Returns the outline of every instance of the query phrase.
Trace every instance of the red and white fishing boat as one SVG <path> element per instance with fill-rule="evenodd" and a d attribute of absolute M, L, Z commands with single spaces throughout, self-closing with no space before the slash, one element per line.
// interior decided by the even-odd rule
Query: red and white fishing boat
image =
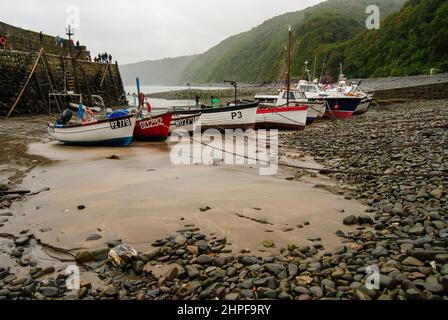
<path fill-rule="evenodd" d="M 296 106 L 282 107 L 277 107 L 261 106 L 257 111 L 255 129 L 267 129 L 290 130 L 304 130 L 307 120 L 308 106 L 304 105 L 294 105 Z"/>
<path fill-rule="evenodd" d="M 269 107 L 279 111 L 284 107 L 285 116 L 278 115 L 276 120 L 283 120 L 278 125 L 280 130 L 282 124 L 287 127 L 291 124 L 296 122 L 296 119 L 301 119 L 302 114 L 292 115 L 294 112 L 303 113 L 302 107 L 307 107 L 306 118 L 306 124 L 312 124 L 315 120 L 323 117 L 326 110 L 326 105 L 324 101 L 318 101 L 312 102 L 305 98 L 302 93 L 296 90 L 291 89 L 289 90 L 281 90 L 278 96 L 266 95 L 256 95 L 255 99 L 259 101 L 265 101 L 260 103 L 265 109 Z M 297 130 L 292 128 L 284 130 Z M 287 98 L 289 93 L 289 103 Z M 273 129 L 276 127 L 270 127 Z M 261 121 L 260 118 L 257 119 Z M 300 109 L 293 109 L 298 108 Z"/>
<path fill-rule="evenodd" d="M 155 141 L 164 141 L 168 138 L 172 117 L 172 113 L 165 113 L 158 115 L 153 115 L 149 114 L 145 116 L 141 116 L 137 120 L 134 131 L 134 140 Z"/>

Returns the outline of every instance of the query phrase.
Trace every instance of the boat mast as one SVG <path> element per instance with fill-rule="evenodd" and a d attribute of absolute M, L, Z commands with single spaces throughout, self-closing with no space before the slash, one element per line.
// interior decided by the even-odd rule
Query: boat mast
<path fill-rule="evenodd" d="M 319 80 L 319 83 L 322 83 L 322 80 L 325 67 L 326 64 L 327 56 L 325 56 L 321 72 Z"/>
<path fill-rule="evenodd" d="M 290 93 L 291 75 L 291 27 L 289 26 L 288 38 L 288 42 L 287 61 L 288 59 L 287 68 L 288 68 L 287 73 L 287 97 L 287 108 L 289 105 L 290 99 L 289 95 Z"/>
<path fill-rule="evenodd" d="M 137 91 L 138 97 L 137 95 L 138 99 L 138 112 L 141 112 L 143 105 L 142 107 L 140 96 L 141 93 L 140 88 L 140 80 L 137 76 L 136 81 Z"/>
<path fill-rule="evenodd" d="M 339 75 L 340 79 L 344 78 L 343 71 L 343 64 L 341 61 L 340 66 L 340 77 Z"/>

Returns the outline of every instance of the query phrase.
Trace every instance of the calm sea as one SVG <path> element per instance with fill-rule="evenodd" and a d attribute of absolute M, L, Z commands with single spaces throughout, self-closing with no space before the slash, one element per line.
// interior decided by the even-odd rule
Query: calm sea
<path fill-rule="evenodd" d="M 188 86 L 148 86 L 144 85 L 146 86 L 141 86 L 141 92 L 148 94 L 158 93 L 165 92 L 183 90 L 188 90 L 189 88 Z M 232 88 L 234 87 L 226 86 L 191 86 L 190 88 L 196 90 L 210 90 L 217 89 L 215 90 Z M 137 89 L 136 86 L 133 86 L 125 85 L 125 90 L 126 92 L 131 94 L 133 93 L 137 93 Z"/>
<path fill-rule="evenodd" d="M 151 98 L 150 103 L 153 108 L 165 108 L 187 106 L 195 106 L 195 100 L 171 100 Z M 189 88 L 188 86 L 141 86 L 141 93 L 149 94 L 174 91 L 183 90 L 188 90 Z M 137 104 L 136 98 L 132 96 L 133 93 L 137 93 L 137 88 L 134 86 L 125 85 L 124 87 L 126 92 L 128 95 L 128 100 L 130 105 L 133 106 Z M 199 90 L 228 89 L 232 87 L 218 86 L 191 86 L 190 88 L 193 89 Z"/>

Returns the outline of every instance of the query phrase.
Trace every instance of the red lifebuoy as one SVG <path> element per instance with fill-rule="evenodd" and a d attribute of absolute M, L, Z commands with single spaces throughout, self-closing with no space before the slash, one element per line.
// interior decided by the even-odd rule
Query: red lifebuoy
<path fill-rule="evenodd" d="M 6 45 L 6 38 L 2 36 L 1 38 L 0 36 L 0 45 Z"/>

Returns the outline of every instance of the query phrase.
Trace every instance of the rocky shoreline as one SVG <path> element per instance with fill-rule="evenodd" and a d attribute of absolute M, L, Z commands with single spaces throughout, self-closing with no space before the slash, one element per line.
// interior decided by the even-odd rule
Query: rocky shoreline
<path fill-rule="evenodd" d="M 291 245 L 280 249 L 277 255 L 262 257 L 248 251 L 232 252 L 227 238 L 212 234 L 204 234 L 192 224 L 163 239 L 156 241 L 144 252 L 136 253 L 131 249 L 120 257 L 118 265 L 111 252 L 117 252 L 121 242 L 117 240 L 98 250 L 64 250 L 45 245 L 27 230 L 16 236 L 1 234 L 2 241 L 7 241 L 10 248 L 9 254 L 27 273 L 18 275 L 9 267 L 0 267 L 0 299 L 76 299 L 187 300 L 208 299 L 231 300 L 264 299 L 299 300 L 349 299 L 362 300 L 448 300 L 448 162 L 448 130 L 447 101 L 427 101 L 403 105 L 392 105 L 371 110 L 367 115 L 343 121 L 333 121 L 301 133 L 286 134 L 281 137 L 281 143 L 288 148 L 296 148 L 312 156 L 327 168 L 338 172 L 328 174 L 341 186 L 339 194 L 347 199 L 357 199 L 370 207 L 367 211 L 341 218 L 341 223 L 354 227 L 350 232 L 335 232 L 343 241 L 343 246 L 332 252 L 325 250 L 319 237 L 309 238 L 309 245 L 301 246 Z M 63 267 L 39 267 L 39 263 L 29 258 L 30 252 L 40 247 L 65 263 Z M 65 266 L 76 263 L 81 270 L 80 290 L 67 290 Z M 378 290 L 366 286 L 366 270 L 375 265 L 380 273 Z M 83 279 L 88 272 L 99 279 L 100 284 Z"/>

